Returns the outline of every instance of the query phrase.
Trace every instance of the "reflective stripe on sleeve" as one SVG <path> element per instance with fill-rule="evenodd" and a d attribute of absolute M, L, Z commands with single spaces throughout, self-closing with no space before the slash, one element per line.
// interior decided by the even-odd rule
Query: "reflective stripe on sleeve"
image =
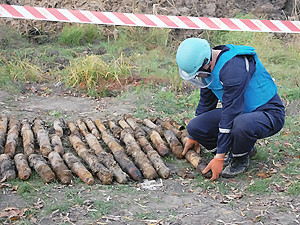
<path fill-rule="evenodd" d="M 248 154 L 248 152 L 244 153 L 236 154 L 232 153 L 232 157 L 240 157 L 244 156 Z"/>
<path fill-rule="evenodd" d="M 231 129 L 227 129 L 219 128 L 219 132 L 222 133 L 230 133 L 231 131 Z"/>

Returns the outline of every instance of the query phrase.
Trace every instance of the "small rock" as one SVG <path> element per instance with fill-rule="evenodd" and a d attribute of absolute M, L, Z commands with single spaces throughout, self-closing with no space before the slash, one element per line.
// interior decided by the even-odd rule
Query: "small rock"
<path fill-rule="evenodd" d="M 83 204 L 87 206 L 89 206 L 93 204 L 95 202 L 92 200 L 88 199 L 84 201 Z"/>

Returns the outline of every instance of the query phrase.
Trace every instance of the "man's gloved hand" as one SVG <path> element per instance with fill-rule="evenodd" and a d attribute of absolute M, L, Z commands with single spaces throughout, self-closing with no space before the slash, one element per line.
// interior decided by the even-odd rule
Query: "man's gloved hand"
<path fill-rule="evenodd" d="M 182 153 L 182 155 L 185 155 L 187 151 L 193 147 L 194 147 L 197 153 L 200 153 L 200 146 L 198 142 L 192 139 L 188 139 L 188 140 L 185 145 L 184 148 L 184 149 Z"/>
<path fill-rule="evenodd" d="M 210 162 L 207 166 L 202 172 L 204 174 L 208 172 L 210 169 L 212 172 L 212 176 L 210 180 L 212 181 L 217 179 L 218 178 L 220 173 L 222 172 L 223 168 L 223 164 L 224 158 L 218 158 L 215 156 Z"/>

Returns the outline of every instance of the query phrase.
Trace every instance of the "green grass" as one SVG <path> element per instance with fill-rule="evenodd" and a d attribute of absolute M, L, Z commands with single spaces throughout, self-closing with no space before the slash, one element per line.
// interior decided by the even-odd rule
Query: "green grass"
<path fill-rule="evenodd" d="M 15 179 L 9 182 L 13 185 L 11 186 L 16 186 L 18 187 L 17 192 L 18 195 L 27 201 L 32 202 L 34 201 L 37 195 L 40 191 L 47 191 L 48 189 L 47 185 L 44 184 L 39 176 L 34 172 L 33 172 L 31 176 L 27 181 L 23 181 L 19 179 Z"/>
<path fill-rule="evenodd" d="M 89 212 L 89 216 L 94 219 L 98 219 L 105 215 L 108 215 L 111 211 L 114 205 L 115 207 L 116 203 L 112 201 L 106 202 L 102 200 L 96 200 L 95 202 L 94 200 L 92 211 Z"/>
<path fill-rule="evenodd" d="M 73 205 L 82 205 L 84 201 L 83 198 L 80 193 L 78 189 L 74 188 L 69 188 L 65 191 L 65 195 L 64 197 L 66 202 L 68 202 Z"/>
<path fill-rule="evenodd" d="M 152 220 L 156 219 L 156 217 L 153 212 L 149 212 L 148 211 L 144 212 L 138 212 L 134 214 L 134 217 L 140 220 Z"/>
<path fill-rule="evenodd" d="M 297 159 L 296 159 L 289 161 L 289 162 L 283 170 L 282 172 L 286 173 L 287 174 L 292 176 L 295 175 L 299 175 L 300 173 L 300 162 L 299 158 Z"/>
<path fill-rule="evenodd" d="M 39 67 L 35 65 L 30 62 L 30 59 L 26 58 L 23 59 L 19 58 L 15 58 L 14 61 L 7 61 L 0 53 L 0 69 L 1 81 L 7 84 L 20 81 L 22 82 L 27 81 L 32 81 L 34 82 L 40 79 L 41 75 L 41 71 Z"/>
<path fill-rule="evenodd" d="M 29 43 L 27 39 L 18 32 L 15 30 L 10 28 L 10 27 L 2 25 L 0 25 L 1 33 L 0 42 L 1 50 L 7 50 L 11 49 L 24 48 L 29 45 Z"/>
<path fill-rule="evenodd" d="M 226 194 L 230 194 L 232 188 L 236 188 L 236 186 L 235 184 L 231 184 L 229 183 L 225 180 L 214 182 L 212 182 L 200 175 L 201 174 L 197 175 L 193 182 L 196 187 L 200 187 L 202 190 L 211 191 L 215 193 Z"/>
<path fill-rule="evenodd" d="M 262 194 L 270 194 L 271 192 L 270 185 L 272 180 L 270 179 L 255 179 L 253 183 L 247 187 L 247 191 L 251 193 Z"/>
<path fill-rule="evenodd" d="M 119 56 L 122 52 L 126 52 L 126 57 L 136 53 L 144 54 L 145 51 L 151 51 L 157 47 L 164 48 L 168 47 L 168 41 L 170 37 L 170 30 L 166 29 L 156 28 L 152 29 L 137 27 L 119 27 L 117 28 L 113 28 L 108 32 L 107 43 L 103 42 L 101 45 L 107 48 L 108 53 L 115 56 L 115 57 Z"/>
<path fill-rule="evenodd" d="M 53 202 L 49 205 L 48 206 L 45 211 L 45 214 L 48 215 L 58 210 L 60 212 L 67 212 L 68 210 L 72 205 L 70 202 L 57 202 L 55 201 Z"/>
<path fill-rule="evenodd" d="M 118 76 L 136 74 L 143 77 L 152 78 L 161 78 L 163 84 L 164 80 L 169 82 L 172 90 L 180 91 L 182 87 L 181 81 L 178 75 L 178 71 L 175 59 L 176 48 L 182 40 L 172 41 L 172 36 L 169 29 L 130 27 L 120 27 L 116 28 L 110 27 L 104 29 L 100 26 L 83 24 L 74 26 L 66 25 L 63 31 L 58 36 L 57 42 L 53 41 L 49 44 L 33 46 L 28 44 L 26 40 L 19 42 L 23 43 L 20 48 L 14 48 L 10 43 L 10 48 L 4 49 L 2 54 L 7 63 L 0 62 L 4 66 L 10 68 L 0 69 L 1 74 L 7 73 L 14 77 L 10 79 L 31 80 L 44 79 L 43 71 L 46 70 L 56 79 L 60 80 L 67 76 L 66 81 L 72 85 L 77 84 L 79 80 L 83 80 L 84 87 L 90 95 L 105 94 L 105 90 L 101 89 L 97 90 L 96 84 L 100 82 L 97 73 L 92 68 L 98 69 L 99 64 L 106 64 L 109 68 L 104 71 L 101 76 L 106 77 L 111 74 L 113 79 L 118 79 Z M 289 100 L 299 99 L 298 84 L 299 86 L 300 59 L 299 50 L 291 44 L 287 43 L 270 33 L 213 31 L 207 31 L 200 36 L 206 38 L 211 42 L 212 46 L 229 43 L 246 45 L 250 45 L 256 48 L 259 56 L 268 70 L 275 79 L 278 86 L 280 96 Z M 70 61 L 72 65 L 62 71 L 58 68 L 57 57 L 63 57 Z M 92 56 L 97 48 L 103 48 L 108 52 L 100 57 Z M 82 70 L 86 70 L 86 64 L 90 69 L 88 76 L 84 76 Z M 100 40 L 99 44 L 94 44 L 95 40 Z M 73 78 L 78 75 L 82 79 Z M 81 68 L 76 70 L 72 69 L 74 67 Z M 247 17 L 254 17 L 250 15 Z"/>
<path fill-rule="evenodd" d="M 93 42 L 97 39 L 101 39 L 100 40 L 104 38 L 102 34 L 101 29 L 99 26 L 93 25 L 87 24 L 89 25 L 68 25 L 64 27 L 62 33 L 59 35 L 58 40 L 59 43 L 71 46 L 77 46 L 94 43 Z"/>
<path fill-rule="evenodd" d="M 131 90 L 131 93 L 135 93 L 137 97 L 136 105 L 138 106 L 137 110 L 134 112 L 134 116 L 142 118 L 149 117 L 168 117 L 172 116 L 173 120 L 179 120 L 180 118 L 187 117 L 191 118 L 194 117 L 195 109 L 198 103 L 200 94 L 198 89 L 194 91 L 189 95 L 185 95 L 181 93 L 177 93 L 165 87 L 153 87 L 147 86 L 138 86 L 135 90 Z M 126 98 L 127 94 L 126 93 L 122 96 L 119 97 L 122 98 Z M 151 108 L 149 108 L 149 101 L 150 105 Z"/>
<path fill-rule="evenodd" d="M 300 194 L 300 182 L 298 181 L 292 181 L 291 185 L 289 186 L 287 191 L 289 191 L 287 192 L 293 196 L 299 196 Z"/>
<path fill-rule="evenodd" d="M 132 115 L 140 118 L 151 117 L 172 118 L 180 122 L 183 117 L 193 118 L 199 99 L 199 90 L 184 86 L 179 76 L 175 58 L 176 50 L 179 44 L 183 39 L 174 38 L 169 29 L 162 29 L 131 27 L 104 27 L 93 25 L 79 25 L 71 26 L 67 25 L 57 38 L 46 44 L 38 45 L 31 43 L 19 34 L 7 28 L 7 38 L 1 39 L 0 70 L 0 86 L 2 90 L 7 90 L 12 93 L 20 92 L 25 82 L 47 82 L 62 81 L 91 96 L 105 96 L 107 92 L 107 85 L 118 80 L 132 76 L 141 76 L 141 83 L 118 97 L 121 101 L 129 96 L 135 97 L 137 109 Z M 300 50 L 292 41 L 299 42 L 299 38 L 291 35 L 280 36 L 270 33 L 248 32 L 206 31 L 199 36 L 208 39 L 212 46 L 223 44 L 251 45 L 255 48 L 261 60 L 274 79 L 278 87 L 278 93 L 283 99 L 289 102 L 300 99 L 299 83 L 300 65 Z M 257 145 L 258 153 L 253 160 L 253 169 L 250 173 L 253 178 L 254 183 L 250 185 L 247 174 L 237 177 L 246 185 L 245 189 L 249 193 L 261 194 L 273 192 L 272 182 L 282 181 L 285 187 L 286 182 L 283 178 L 273 175 L 269 178 L 263 179 L 257 177 L 259 165 L 265 165 L 264 168 L 274 168 L 273 162 L 284 166 L 276 168 L 279 173 L 283 173 L 292 178 L 299 173 L 299 160 L 300 150 L 299 135 L 300 125 L 299 116 L 287 116 L 285 126 L 278 134 L 263 140 L 264 145 Z M 18 195 L 29 201 L 35 199 L 36 192 L 40 187 L 45 193 L 46 189 L 39 178 L 35 177 L 25 182 L 12 181 L 19 185 Z M 226 194 L 232 186 L 227 186 L 226 180 L 213 183 L 198 177 L 194 181 L 204 189 L 216 190 Z M 299 182 L 295 181 L 285 188 L 284 194 L 299 195 Z M 135 191 L 125 185 L 112 188 L 113 192 L 119 194 L 123 192 L 132 195 Z M 69 62 L 63 69 L 59 69 L 58 58 L 64 58 Z M 47 112 L 54 117 L 61 117 L 61 112 L 55 110 Z M 100 55 L 95 54 L 99 48 L 106 50 Z M 81 204 L 83 200 L 79 196 L 74 204 Z M 99 202 L 100 211 L 106 211 L 100 207 L 106 204 Z M 173 163 L 173 158 L 167 158 L 166 162 Z M 80 179 L 75 180 L 75 184 L 81 183 Z M 50 183 L 46 188 L 52 188 Z M 107 206 L 107 210 L 111 207 Z"/>

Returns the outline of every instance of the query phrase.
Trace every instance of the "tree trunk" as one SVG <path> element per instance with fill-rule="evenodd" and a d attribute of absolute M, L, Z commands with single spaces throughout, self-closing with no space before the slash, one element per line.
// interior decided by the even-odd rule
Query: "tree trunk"
<path fill-rule="evenodd" d="M 52 167 L 58 179 L 64 184 L 70 184 L 72 179 L 72 174 L 68 167 L 65 164 L 61 156 L 58 152 L 52 151 L 53 152 L 49 153 L 48 157 Z"/>
<path fill-rule="evenodd" d="M 23 148 L 24 154 L 27 160 L 28 156 L 35 153 L 34 146 L 34 135 L 30 125 L 27 119 L 23 119 L 22 122 L 21 133 L 23 144 Z"/>
<path fill-rule="evenodd" d="M 49 183 L 55 180 L 55 175 L 49 166 L 46 161 L 41 155 L 35 154 L 31 154 L 28 158 L 29 163 L 31 167 L 33 167 L 42 179 L 44 183 Z"/>
<path fill-rule="evenodd" d="M 12 158 L 13 158 L 15 154 L 18 141 L 19 134 L 20 130 L 20 126 L 19 121 L 16 117 L 12 116 L 9 119 L 9 129 L 7 134 L 5 147 L 4 149 L 4 153 L 8 155 Z"/>
<path fill-rule="evenodd" d="M 2 175 L 7 180 L 11 180 L 15 178 L 16 178 L 16 172 L 15 172 L 13 160 L 11 159 L 9 155 L 5 154 L 1 154 L 0 157 L 0 175 Z"/>
<path fill-rule="evenodd" d="M 36 118 L 34 121 L 34 123 L 33 130 L 35 134 L 39 144 L 41 154 L 45 157 L 48 157 L 49 153 L 52 151 L 51 146 L 51 145 L 48 133 L 44 128 L 44 123 L 40 118 Z"/>
<path fill-rule="evenodd" d="M 22 180 L 28 180 L 30 178 L 31 174 L 31 170 L 29 166 L 25 155 L 21 153 L 14 155 L 14 160 L 16 167 L 16 168 L 18 172 L 18 177 Z"/>
<path fill-rule="evenodd" d="M 8 118 L 6 116 L 2 116 L 0 120 L 0 153 L 1 155 L 4 151 L 4 146 L 6 137 L 7 129 Z"/>
<path fill-rule="evenodd" d="M 68 166 L 72 171 L 74 173 L 84 182 L 90 185 L 94 184 L 94 179 L 92 175 L 84 166 L 76 156 L 75 156 L 71 153 L 65 153 L 63 156 L 63 158 L 67 164 Z"/>
<path fill-rule="evenodd" d="M 102 183 L 103 184 L 111 184 L 112 180 L 112 175 L 109 170 L 102 165 L 99 161 L 96 155 L 94 155 L 88 151 L 88 150 L 85 146 L 85 145 L 77 135 L 72 134 L 69 136 L 69 140 L 73 147 L 77 153 L 88 165 L 92 172 L 96 174 L 99 179 Z"/>

